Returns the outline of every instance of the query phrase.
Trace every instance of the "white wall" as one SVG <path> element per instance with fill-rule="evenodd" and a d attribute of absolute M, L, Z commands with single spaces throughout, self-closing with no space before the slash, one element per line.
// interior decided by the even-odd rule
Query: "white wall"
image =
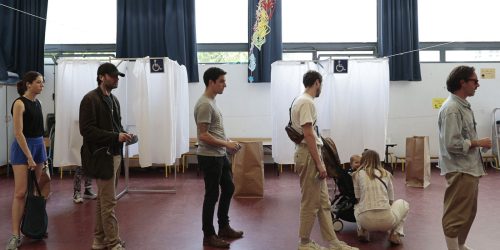
<path fill-rule="evenodd" d="M 390 91 L 390 101 L 389 122 L 387 134 L 389 141 L 398 145 L 391 150 L 402 157 L 405 153 L 405 138 L 414 135 L 428 135 L 430 144 L 431 156 L 438 156 L 437 119 L 438 110 L 432 108 L 432 98 L 441 97 L 445 99 L 448 95 L 445 85 L 446 79 L 451 69 L 460 64 L 454 63 L 421 63 L 422 82 L 391 82 Z M 270 96 L 270 83 L 247 83 L 247 64 L 223 64 L 219 65 L 199 65 L 200 83 L 189 83 L 190 137 L 196 137 L 196 127 L 193 116 L 193 109 L 197 100 L 204 90 L 205 86 L 202 79 L 203 73 L 208 67 L 217 66 L 228 72 L 226 76 L 227 86 L 223 94 L 216 97 L 217 103 L 223 113 L 226 132 L 229 137 L 271 137 Z M 500 63 L 468 63 L 468 65 L 474 66 L 480 80 L 480 86 L 475 96 L 468 99 L 472 106 L 478 126 L 478 133 L 480 137 L 491 136 L 491 112 L 496 107 L 500 107 L 500 84 L 498 79 L 486 80 L 480 79 L 480 68 L 495 68 L 500 74 Z M 44 91 L 40 97 L 43 103 L 44 114 L 54 111 L 52 96 L 54 89 L 54 65 L 46 65 L 45 70 L 46 85 Z M 0 93 L 0 109 L 5 111 L 5 94 L 3 89 Z M 5 153 L 0 151 L 0 164 L 4 164 Z M 16 94 L 12 86 L 13 90 L 8 93 L 10 99 L 15 98 Z M 0 129 L 0 135 L 4 133 L 3 125 Z M 1 136 L 1 141 L 5 140 L 5 136 Z M 6 142 L 1 142 L 3 149 Z M 341 151 L 342 145 L 337 145 Z"/>
<path fill-rule="evenodd" d="M 392 151 L 401 156 L 405 155 L 405 138 L 409 136 L 418 135 L 428 135 L 429 137 L 431 156 L 437 156 L 439 151 L 438 144 L 438 135 L 437 122 L 438 110 L 432 108 L 432 98 L 440 97 L 444 98 L 448 97 L 449 93 L 446 89 L 446 80 L 449 73 L 454 67 L 463 64 L 457 63 L 421 63 L 422 82 L 391 82 L 390 91 L 390 102 L 389 121 L 387 139 L 399 145 Z M 492 112 L 495 107 L 500 107 L 500 86 L 498 76 L 494 79 L 481 79 L 480 72 L 481 68 L 495 68 L 500 74 L 500 63 L 468 63 L 464 65 L 474 66 L 479 79 L 480 86 L 474 96 L 467 99 L 471 104 L 471 107 L 475 114 L 477 125 L 478 137 L 490 137 L 492 124 Z"/>
<path fill-rule="evenodd" d="M 216 102 L 220 109 L 223 115 L 225 129 L 227 137 L 246 137 L 250 138 L 261 137 L 269 138 L 272 136 L 270 102 L 270 83 L 247 83 L 247 64 L 227 64 L 225 65 L 199 65 L 200 83 L 189 83 L 190 109 L 190 138 L 196 137 L 196 128 L 193 111 L 195 104 L 205 89 L 203 81 L 203 72 L 208 68 L 214 66 L 219 67 L 226 71 L 226 84 L 227 86 L 222 95 L 216 96 Z"/>
<path fill-rule="evenodd" d="M 438 110 L 432 108 L 432 98 L 446 98 L 450 94 L 446 89 L 446 79 L 450 71 L 460 63 L 421 63 L 422 81 L 418 82 L 391 82 L 390 89 L 390 100 L 389 121 L 387 135 L 387 140 L 398 145 L 389 151 L 404 157 L 406 137 L 417 135 L 425 135 L 429 136 L 431 156 L 438 156 L 438 139 L 437 120 Z M 227 134 L 231 137 L 271 137 L 270 110 L 270 83 L 256 83 L 250 84 L 246 82 L 246 64 L 238 64 L 236 65 L 217 65 L 228 72 L 227 76 L 228 86 L 223 95 L 215 97 L 223 114 Z M 479 137 L 491 136 L 491 114 L 493 109 L 500 106 L 500 85 L 498 79 L 486 80 L 480 78 L 480 68 L 495 68 L 500 74 L 500 63 L 477 63 L 468 65 L 475 66 L 480 82 L 480 86 L 475 96 L 468 99 L 475 113 Z M 190 83 L 190 106 L 191 118 L 195 102 L 204 89 L 204 83 Z M 196 137 L 196 127 L 192 119 L 190 131 L 190 137 Z M 202 65 L 200 69 L 200 80 L 205 69 L 210 66 Z M 342 146 L 338 145 L 340 151 Z"/>

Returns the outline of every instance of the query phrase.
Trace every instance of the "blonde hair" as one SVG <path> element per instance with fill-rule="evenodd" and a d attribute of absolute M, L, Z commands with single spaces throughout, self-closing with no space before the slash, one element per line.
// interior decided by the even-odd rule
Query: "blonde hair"
<path fill-rule="evenodd" d="M 351 156 L 350 159 L 350 165 L 354 164 L 353 163 L 356 159 L 360 160 L 361 158 L 361 156 L 356 154 L 355 154 Z"/>
<path fill-rule="evenodd" d="M 376 179 L 375 170 L 379 170 L 381 174 L 381 177 L 384 177 L 389 175 L 389 174 L 383 167 L 381 163 L 380 158 L 377 152 L 373 150 L 367 149 L 362 154 L 361 161 L 361 165 L 356 172 L 361 171 L 359 170 L 364 169 L 370 179 Z"/>

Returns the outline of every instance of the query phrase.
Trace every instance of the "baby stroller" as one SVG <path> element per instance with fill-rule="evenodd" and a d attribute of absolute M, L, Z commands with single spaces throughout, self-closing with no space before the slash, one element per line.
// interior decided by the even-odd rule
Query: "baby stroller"
<path fill-rule="evenodd" d="M 347 171 L 342 168 L 335 144 L 331 138 L 326 137 L 321 137 L 323 142 L 322 153 L 328 176 L 334 179 L 339 191 L 331 203 L 331 210 L 334 229 L 338 232 L 343 229 L 343 223 L 341 220 L 352 222 L 356 222 L 354 215 L 354 206 L 357 202 L 355 196 L 353 183 L 351 175 Z"/>
<path fill-rule="evenodd" d="M 338 188 L 339 192 L 331 202 L 331 210 L 334 229 L 337 233 L 343 229 L 343 224 L 342 220 L 350 222 L 356 222 L 354 215 L 354 206 L 357 202 L 356 198 L 355 198 L 353 182 L 351 175 L 345 170 L 340 168 L 336 171 L 338 171 L 338 177 L 334 178 L 336 185 Z"/>

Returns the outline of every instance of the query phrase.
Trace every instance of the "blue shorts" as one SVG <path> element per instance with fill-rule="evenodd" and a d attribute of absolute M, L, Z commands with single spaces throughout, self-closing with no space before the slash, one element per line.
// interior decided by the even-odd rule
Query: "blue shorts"
<path fill-rule="evenodd" d="M 29 149 L 36 164 L 44 163 L 47 159 L 47 155 L 43 137 L 38 137 L 36 138 L 26 138 L 27 144 Z M 10 150 L 11 156 L 10 160 L 12 165 L 27 165 L 27 158 L 16 140 L 12 143 L 11 152 Z"/>

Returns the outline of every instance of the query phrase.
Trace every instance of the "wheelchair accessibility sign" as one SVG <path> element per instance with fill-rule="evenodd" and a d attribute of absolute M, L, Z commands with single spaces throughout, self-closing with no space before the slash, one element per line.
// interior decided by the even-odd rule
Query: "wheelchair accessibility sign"
<path fill-rule="evenodd" d="M 162 59 L 150 59 L 150 73 L 163 73 L 164 71 L 164 60 Z"/>
<path fill-rule="evenodd" d="M 334 73 L 348 73 L 348 60 L 346 59 L 342 60 L 334 60 Z"/>

